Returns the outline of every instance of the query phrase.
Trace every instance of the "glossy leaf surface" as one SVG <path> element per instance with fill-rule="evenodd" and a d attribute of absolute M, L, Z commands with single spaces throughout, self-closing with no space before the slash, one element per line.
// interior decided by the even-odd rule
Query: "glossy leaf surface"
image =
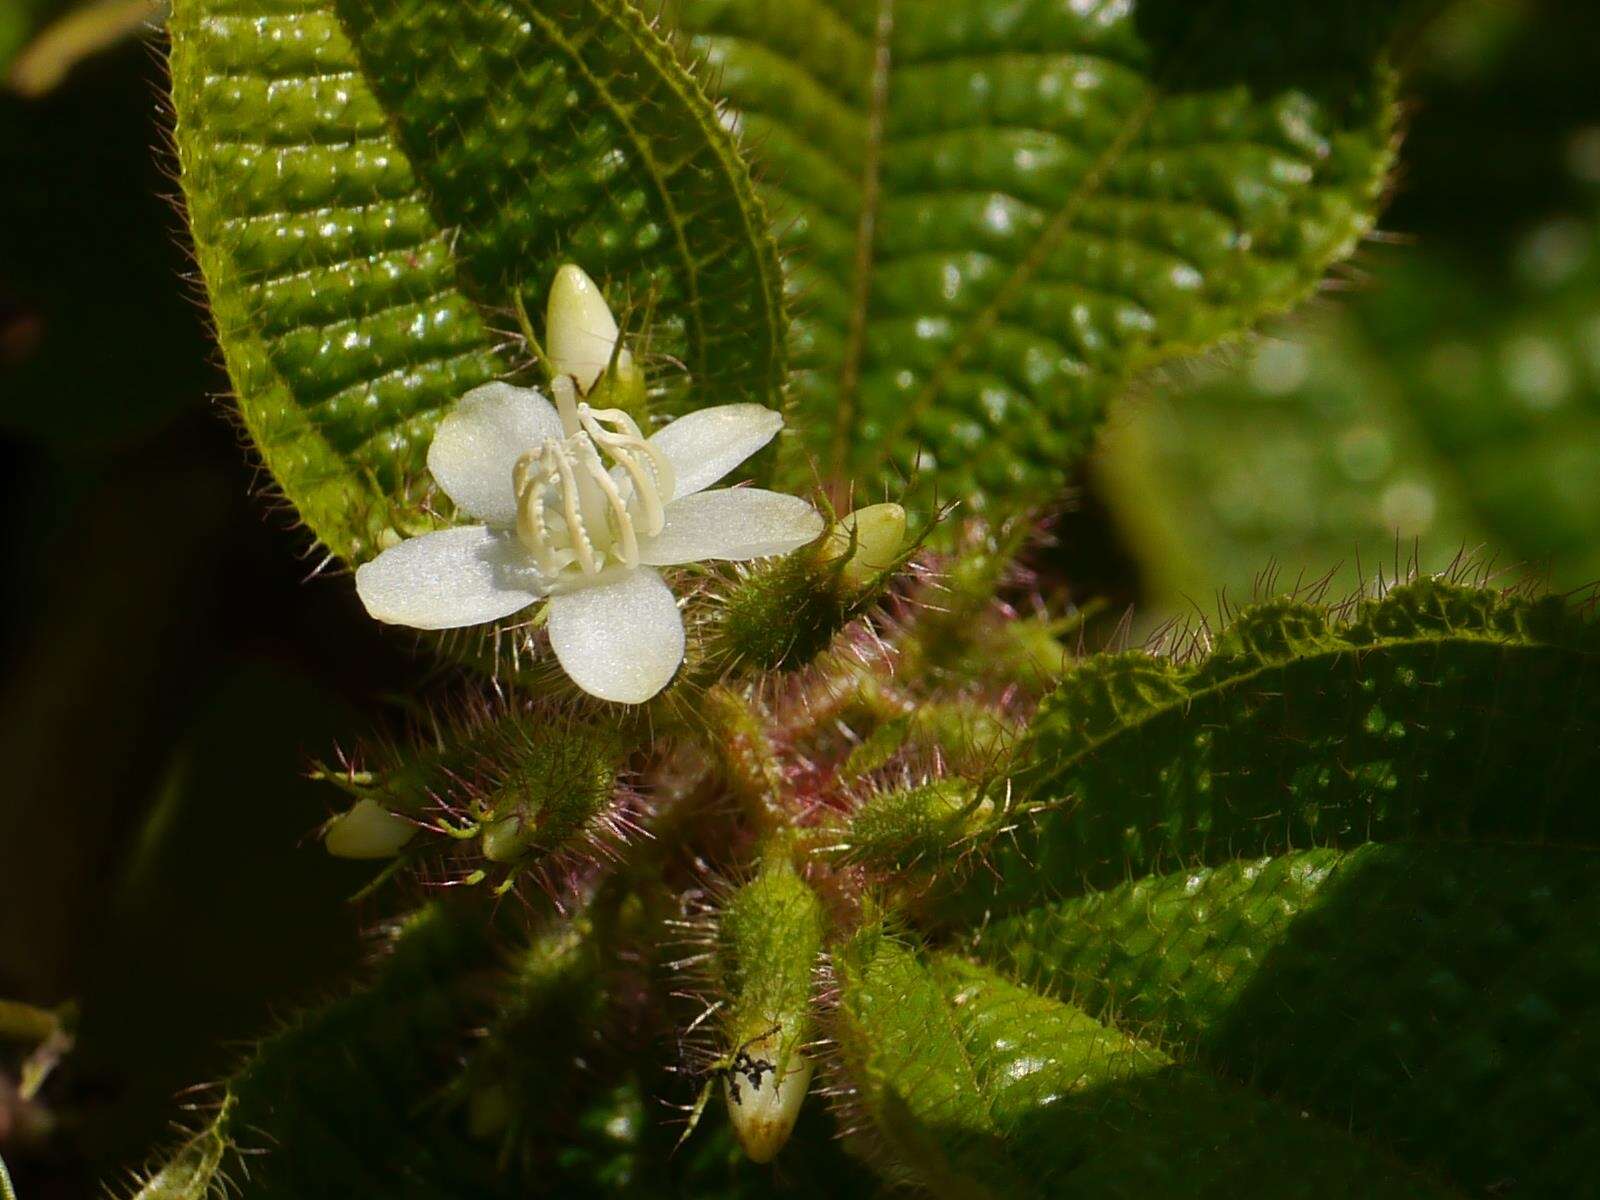
<path fill-rule="evenodd" d="M 1363 3 L 1295 13 L 1249 3 L 880 0 L 854 7 L 788 0 L 676 0 L 667 10 L 709 60 L 763 166 L 762 186 L 789 256 L 798 316 L 792 340 L 801 447 L 832 474 L 873 492 L 915 476 L 923 492 L 984 507 L 1051 499 L 1065 466 L 1084 449 L 1108 402 L 1136 373 L 1172 355 L 1205 347 L 1301 300 L 1369 226 L 1389 164 L 1395 111 L 1381 49 L 1395 9 Z M 805 478 L 807 465 L 793 454 L 790 475 Z"/>
<path fill-rule="evenodd" d="M 393 536 L 431 524 L 424 457 L 436 420 L 469 388 L 529 363 L 511 335 L 517 301 L 537 314 L 558 264 L 579 261 L 639 331 L 649 313 L 650 353 L 683 365 L 696 383 L 691 400 L 677 375 L 667 407 L 753 400 L 777 407 L 783 378 L 783 317 L 774 251 L 744 167 L 710 105 L 668 47 L 624 0 L 469 0 L 445 5 L 398 0 L 186 0 L 175 5 L 171 25 L 176 139 L 193 237 L 244 424 L 275 481 L 315 534 L 338 556 L 363 560 Z"/>

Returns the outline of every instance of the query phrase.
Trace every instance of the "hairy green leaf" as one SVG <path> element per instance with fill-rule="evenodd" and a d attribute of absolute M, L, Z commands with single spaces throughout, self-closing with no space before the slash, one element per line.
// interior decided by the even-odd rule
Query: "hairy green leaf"
<path fill-rule="evenodd" d="M 1000 919 L 976 939 L 976 952 L 1006 973 L 1053 994 L 1065 994 L 1117 1026 L 1181 1047 L 1221 1075 L 1259 1088 L 1338 1125 L 1374 1135 L 1409 1159 L 1430 1165 L 1478 1196 L 1508 1182 L 1527 1195 L 1576 1195 L 1586 1188 L 1599 1147 L 1600 952 L 1591 933 L 1600 919 L 1600 878 L 1592 848 L 1396 844 L 1306 851 L 1143 879 Z"/>
<path fill-rule="evenodd" d="M 1154 1046 L 1103 1024 L 1073 1005 L 1032 992 L 985 969 L 946 955 L 926 957 L 870 928 L 841 957 L 841 1044 L 858 1098 L 877 1135 L 873 1140 L 902 1173 L 940 1197 L 1179 1197 L 1228 1195 L 1422 1197 L 1448 1194 L 1338 1128 L 1185 1066 Z"/>
<path fill-rule="evenodd" d="M 1185 662 L 1132 653 L 1082 660 L 1040 709 L 1017 755 L 1015 830 L 941 909 L 943 918 L 971 922 L 960 943 L 1020 985 L 1072 999 L 1090 1015 L 1237 1086 L 1254 1088 L 1476 1194 L 1515 1182 L 1533 1194 L 1575 1194 L 1593 1163 L 1599 963 L 1590 935 L 1600 901 L 1600 818 L 1592 784 L 1600 765 L 1600 627 L 1587 607 L 1425 578 L 1339 612 L 1286 599 L 1255 607 Z"/>
<path fill-rule="evenodd" d="M 961 902 L 970 913 L 1001 912 L 1143 875 L 1303 848 L 1418 839 L 1600 844 L 1600 808 L 1594 804 L 1592 782 L 1600 766 L 1600 624 L 1558 597 L 1534 599 L 1425 578 L 1355 606 L 1345 619 L 1319 606 L 1281 599 L 1249 610 L 1217 639 L 1209 655 L 1184 663 L 1135 652 L 1083 660 L 1041 708 L 1021 748 L 1015 783 L 1035 817 L 995 851 L 996 874 L 977 879 Z"/>
<path fill-rule="evenodd" d="M 802 448 L 834 475 L 870 492 L 916 475 L 927 492 L 993 506 L 1046 497 L 1061 485 L 1061 468 L 1084 448 L 1107 402 L 1134 374 L 1171 355 L 1204 347 L 1300 300 L 1369 226 L 1391 159 L 1395 111 L 1382 45 L 1400 6 L 1364 3 L 1285 10 L 1249 0 L 1060 3 L 1036 0 L 886 0 L 846 7 L 815 0 L 669 0 L 668 11 L 721 74 L 721 86 L 764 165 L 763 189 L 792 263 L 789 287 L 800 303 L 792 341 Z M 807 465 L 791 454 L 790 478 L 806 477 Z"/>
<path fill-rule="evenodd" d="M 437 419 L 467 388 L 514 371 L 526 357 L 508 350 L 516 302 L 538 313 L 556 265 L 573 259 L 594 275 L 637 330 L 648 320 L 649 352 L 687 367 L 695 395 L 669 388 L 668 409 L 748 399 L 777 407 L 783 380 L 784 322 L 776 256 L 760 203 L 716 113 L 666 44 L 624 0 L 456 0 L 179 0 L 171 17 L 175 136 L 196 250 L 245 427 L 279 487 L 330 551 L 349 559 L 369 558 L 390 537 L 431 523 L 424 455 Z"/>

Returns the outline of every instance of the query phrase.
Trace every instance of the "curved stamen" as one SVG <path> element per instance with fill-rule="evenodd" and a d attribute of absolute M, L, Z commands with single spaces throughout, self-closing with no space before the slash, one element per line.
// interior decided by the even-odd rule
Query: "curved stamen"
<path fill-rule="evenodd" d="M 610 548 L 613 555 L 628 567 L 638 566 L 639 550 L 636 531 L 625 501 L 602 461 L 591 440 L 580 443 L 580 456 L 592 479 L 606 499 L 609 530 L 615 539 Z"/>
<path fill-rule="evenodd" d="M 558 483 L 557 476 L 546 461 L 547 456 L 554 457 L 556 442 L 547 440 L 544 446 L 523 455 L 514 466 L 513 481 L 517 499 L 517 527 L 519 538 L 534 556 L 537 565 L 542 573 L 553 578 L 565 564 L 555 545 L 555 541 L 549 528 L 545 508 L 545 492 L 554 483 Z"/>
<path fill-rule="evenodd" d="M 570 380 L 557 379 L 555 390 L 567 437 L 547 439 L 542 446 L 519 457 L 513 468 L 513 486 L 517 501 L 517 532 L 541 571 L 552 578 L 573 566 L 587 576 L 602 573 L 611 561 L 630 568 L 639 565 L 641 527 L 645 536 L 657 535 L 665 525 L 665 508 L 676 486 L 671 460 L 644 438 L 634 420 L 621 409 L 594 410 L 578 400 Z M 627 486 L 615 471 L 626 474 Z"/>
<path fill-rule="evenodd" d="M 581 403 L 577 410 L 578 419 L 584 431 L 594 443 L 604 447 L 609 457 L 626 472 L 632 484 L 632 498 L 637 500 L 642 511 L 644 531 L 647 536 L 659 534 L 664 525 L 664 506 L 675 490 L 675 476 L 670 460 L 644 437 L 631 417 L 620 409 L 595 410 Z"/>
<path fill-rule="evenodd" d="M 581 569 L 588 574 L 596 574 L 601 566 L 596 556 L 595 547 L 582 517 L 580 488 L 575 469 L 574 455 L 568 445 L 554 444 L 554 460 L 559 476 L 559 494 L 562 514 L 565 519 L 571 548 Z"/>

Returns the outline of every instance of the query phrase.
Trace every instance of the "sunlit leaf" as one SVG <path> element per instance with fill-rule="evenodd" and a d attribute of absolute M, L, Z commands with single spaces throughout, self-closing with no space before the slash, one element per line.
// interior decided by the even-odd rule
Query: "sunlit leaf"
<path fill-rule="evenodd" d="M 712 108 L 664 42 L 624 0 L 463 0 L 445 5 L 382 0 L 179 0 L 171 17 L 175 134 L 190 222 L 218 333 L 246 427 L 274 480 L 317 536 L 339 556 L 366 559 L 389 537 L 430 524 L 423 458 L 437 419 L 465 390 L 527 364 L 528 353 L 511 342 L 517 300 L 537 314 L 558 264 L 578 260 L 640 331 L 648 317 L 651 363 L 667 384 L 694 380 L 691 395 L 674 385 L 666 408 L 751 400 L 778 407 L 783 379 L 783 318 L 774 250 L 744 168 Z"/>
<path fill-rule="evenodd" d="M 1145 0 L 1064 4 L 1038 0 L 888 0 L 847 7 L 790 0 L 674 0 L 667 9 L 713 66 L 763 167 L 762 186 L 788 253 L 797 314 L 792 340 L 801 441 L 789 464 L 792 478 L 809 474 L 800 450 L 860 490 L 897 489 L 912 475 L 931 493 L 981 506 L 1051 498 L 1112 398 L 1135 373 L 1175 354 L 1207 346 L 1299 301 L 1368 228 L 1390 163 L 1396 110 L 1381 47 L 1398 6 L 1320 6 L 1293 13 L 1262 4 Z"/>

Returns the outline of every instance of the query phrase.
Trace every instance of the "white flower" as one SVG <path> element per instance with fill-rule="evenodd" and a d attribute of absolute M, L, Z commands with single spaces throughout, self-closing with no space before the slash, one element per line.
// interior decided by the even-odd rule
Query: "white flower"
<path fill-rule="evenodd" d="M 782 415 L 752 403 L 693 411 L 647 438 L 621 409 L 594 409 L 583 401 L 613 358 L 619 330 L 597 287 L 580 269 L 566 265 L 552 287 L 546 339 L 555 377 L 555 406 L 537 391 L 494 382 L 469 391 L 439 426 L 427 456 L 431 475 L 461 510 L 485 524 L 438 531 L 402 542 L 356 570 L 357 591 L 371 616 L 382 621 L 433 630 L 495 622 L 548 597 L 548 630 L 555 655 L 577 685 L 602 699 L 637 704 L 658 693 L 674 675 L 684 656 L 685 632 L 676 600 L 654 568 L 709 559 L 742 560 L 788 552 L 818 537 L 823 518 L 802 498 L 755 488 L 705 490 L 769 442 L 782 426 Z M 629 366 L 625 351 L 615 351 L 619 371 Z"/>

